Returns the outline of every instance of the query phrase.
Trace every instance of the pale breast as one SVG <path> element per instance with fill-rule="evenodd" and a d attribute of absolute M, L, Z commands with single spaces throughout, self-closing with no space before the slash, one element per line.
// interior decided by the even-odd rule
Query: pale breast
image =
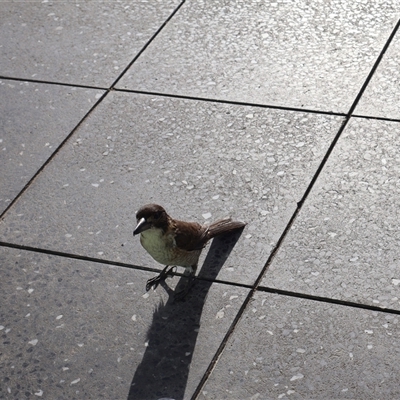
<path fill-rule="evenodd" d="M 202 250 L 186 251 L 177 248 L 172 235 L 164 235 L 161 229 L 152 228 L 141 233 L 140 240 L 141 244 L 152 257 L 158 262 L 164 265 L 173 265 L 185 267 L 189 267 L 197 264 L 201 251 Z"/>

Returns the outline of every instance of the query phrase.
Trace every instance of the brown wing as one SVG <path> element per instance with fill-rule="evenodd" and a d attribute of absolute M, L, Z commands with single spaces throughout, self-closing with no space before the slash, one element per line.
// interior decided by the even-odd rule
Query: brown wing
<path fill-rule="evenodd" d="M 188 251 L 199 250 L 203 248 L 206 243 L 208 239 L 207 234 L 208 228 L 199 224 L 195 222 L 186 222 L 174 220 L 175 241 L 178 247 L 184 250 Z"/>

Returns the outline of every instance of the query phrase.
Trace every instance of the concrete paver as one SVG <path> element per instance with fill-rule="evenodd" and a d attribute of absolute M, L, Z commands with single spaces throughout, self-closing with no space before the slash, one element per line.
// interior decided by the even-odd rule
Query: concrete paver
<path fill-rule="evenodd" d="M 86 2 L 65 2 L 53 1 L 1 2 L 2 20 L 0 27 L 0 46 L 2 53 L 0 61 L 0 72 L 2 76 L 86 85 L 109 87 L 123 71 L 162 24 L 170 15 L 178 4 L 178 0 L 142 2 Z"/>
<path fill-rule="evenodd" d="M 227 345 L 226 350 L 199 397 L 201 399 L 331 399 L 358 399 L 395 398 L 399 396 L 397 360 L 400 352 L 398 316 L 390 315 L 338 305 L 320 303 L 309 300 L 262 293 L 257 293 Z M 236 359 L 240 353 L 240 362 Z"/>
<path fill-rule="evenodd" d="M 48 158 L 58 147 L 105 91 L 66 87 L 55 85 L 43 85 L 32 83 L 7 80 L 0 80 L 0 127 L 1 131 L 0 142 L 1 149 L 0 158 L 2 178 L 0 182 L 0 213 L 4 211 L 11 201 L 24 187 Z"/>
<path fill-rule="evenodd" d="M 244 299 L 247 289 L 218 284 L 203 281 L 196 284 L 186 302 L 173 303 L 163 289 L 146 293 L 143 285 L 153 273 L 13 249 L 0 248 L 1 279 L 0 284 L 1 319 L 0 332 L 2 343 L 0 370 L 0 398 L 25 398 L 27 392 L 42 398 L 84 399 L 145 399 L 166 397 L 175 398 L 190 397 L 211 360 Z"/>
<path fill-rule="evenodd" d="M 136 223 L 135 212 L 141 205 L 151 202 L 161 203 L 173 217 L 206 223 L 229 215 L 248 223 L 244 233 L 218 278 L 248 284 L 254 282 L 288 221 L 341 123 L 343 118 L 231 105 L 224 105 L 113 92 L 78 130 L 41 176 L 4 219 L 1 229 L 3 238 L 9 242 L 56 250 L 62 248 L 66 252 L 161 268 L 141 247 L 138 238 L 133 238 L 132 233 Z"/>
<path fill-rule="evenodd" d="M 346 0 L 312 3 L 305 1 L 268 3 L 255 1 L 220 1 L 209 2 L 186 2 L 171 22 L 148 48 L 117 85 L 122 88 L 262 104 L 340 112 L 347 112 L 350 107 L 398 19 L 399 13 L 397 1 L 353 2 Z"/>
<path fill-rule="evenodd" d="M 400 204 L 399 198 L 400 148 L 398 140 L 399 124 L 392 122 L 353 118 L 346 128 L 318 181 L 262 282 L 262 285 L 316 295 L 336 298 L 389 308 L 400 309 L 400 299 L 398 287 L 400 280 L 399 257 L 398 245 L 400 238 L 398 227 Z"/>

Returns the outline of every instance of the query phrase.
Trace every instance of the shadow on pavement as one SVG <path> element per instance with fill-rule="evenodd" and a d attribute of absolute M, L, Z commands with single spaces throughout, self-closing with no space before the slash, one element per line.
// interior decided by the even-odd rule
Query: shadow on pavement
<path fill-rule="evenodd" d="M 200 326 L 200 321 L 202 310 L 212 282 L 196 279 L 194 286 L 183 301 L 174 301 L 173 292 L 164 282 L 163 286 L 170 296 L 166 304 L 161 302 L 154 313 L 152 322 L 147 335 L 148 346 L 141 362 L 136 371 L 131 383 L 128 400 L 142 400 L 167 399 L 182 400 L 184 396 L 191 362 Z M 243 231 L 239 230 L 237 232 L 218 236 L 214 238 L 206 258 L 198 275 L 199 278 L 215 279 Z M 181 287 L 185 285 L 186 278 L 182 276 L 175 290 L 179 291 Z"/>

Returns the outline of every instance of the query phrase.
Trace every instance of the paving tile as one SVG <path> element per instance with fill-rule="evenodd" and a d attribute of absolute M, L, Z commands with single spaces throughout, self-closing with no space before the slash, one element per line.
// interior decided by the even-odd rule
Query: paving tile
<path fill-rule="evenodd" d="M 167 0 L 169 1 L 131 2 L 100 2 L 96 1 L 68 2 L 49 1 L 37 2 L 0 2 L 1 19 L 0 26 L 0 47 L 2 55 L 0 62 L 0 75 L 11 77 L 30 78 L 76 84 L 110 86 L 168 17 L 178 4 L 180 0 Z"/>
<path fill-rule="evenodd" d="M 213 2 L 187 1 L 157 38 L 146 50 L 119 83 L 119 87 L 140 90 L 219 99 L 341 112 L 348 111 L 400 15 L 400 11 L 397 0 L 388 1 L 360 2 L 341 0 L 330 2 L 289 1 L 285 2 L 233 1 L 218 0 Z"/>
<path fill-rule="evenodd" d="M 352 119 L 345 130 L 310 196 L 303 207 L 264 279 L 263 285 L 380 306 L 400 309 L 399 289 L 400 279 L 400 266 L 398 246 L 400 239 L 398 226 L 400 205 L 400 147 L 398 139 L 399 123 L 362 119 Z"/>
<path fill-rule="evenodd" d="M 0 160 L 2 177 L 0 181 L 0 213 L 5 210 L 9 203 L 24 187 L 36 172 L 61 143 L 95 103 L 104 91 L 21 82 L 6 80 L 0 80 Z"/>
<path fill-rule="evenodd" d="M 400 52 L 400 34 L 397 33 L 387 51 L 360 101 L 355 111 L 356 114 L 400 119 L 400 112 L 399 108 L 400 98 L 400 62 L 398 56 Z"/>
<path fill-rule="evenodd" d="M 399 371 L 398 358 L 400 354 L 398 339 L 400 332 L 398 315 L 370 311 L 300 299 L 262 293 L 257 293 L 228 343 L 226 348 L 198 399 L 359 399 L 398 398 L 400 394 L 398 382 Z"/>
<path fill-rule="evenodd" d="M 175 218 L 205 223 L 230 215 L 235 219 L 247 221 L 248 225 L 222 270 L 219 278 L 244 283 L 253 283 L 267 259 L 272 247 L 278 240 L 342 121 L 340 117 L 175 99 L 113 92 L 103 101 L 21 199 L 10 209 L 0 227 L 2 240 L 32 246 L 161 268 L 142 248 L 137 237 L 133 238 L 132 233 L 136 223 L 135 212 L 141 205 L 151 202 L 160 203 Z"/>
<path fill-rule="evenodd" d="M 247 289 L 218 284 L 198 282 L 185 302 L 171 302 L 163 288 L 144 295 L 144 282 L 152 275 L 148 272 L 1 247 L 0 252 L 0 267 L 2 278 L 0 282 L 0 332 L 1 338 L 0 367 L 0 398 L 13 398 L 84 399 L 126 399 L 175 398 L 190 398 L 233 320 L 247 293 Z"/>

